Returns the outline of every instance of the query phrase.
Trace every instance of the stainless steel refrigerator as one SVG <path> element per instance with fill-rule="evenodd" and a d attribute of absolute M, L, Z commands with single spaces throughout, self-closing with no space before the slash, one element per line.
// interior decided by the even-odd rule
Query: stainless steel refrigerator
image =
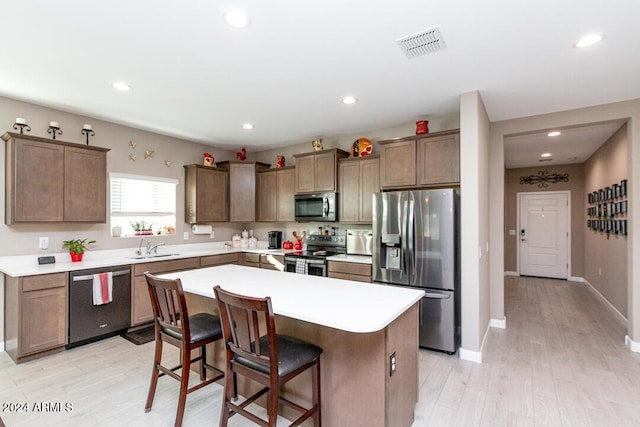
<path fill-rule="evenodd" d="M 373 281 L 382 284 L 422 288 L 426 293 L 420 304 L 419 325 L 419 346 L 453 353 L 457 350 L 460 340 L 460 302 L 459 197 L 457 190 L 451 189 L 402 191 L 373 194 Z"/>

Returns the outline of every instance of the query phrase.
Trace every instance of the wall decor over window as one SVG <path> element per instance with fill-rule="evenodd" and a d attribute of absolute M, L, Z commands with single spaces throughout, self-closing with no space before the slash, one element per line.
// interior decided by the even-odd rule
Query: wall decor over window
<path fill-rule="evenodd" d="M 611 234 L 627 236 L 627 202 L 626 198 L 627 194 L 627 181 L 626 179 L 607 187 L 596 190 L 587 194 L 587 199 L 589 206 L 587 209 L 587 227 L 596 232 L 606 233 L 607 237 Z"/>
<path fill-rule="evenodd" d="M 537 175 L 521 176 L 520 179 L 520 184 L 530 184 L 532 185 L 537 184 L 539 188 L 548 188 L 548 183 L 569 182 L 569 174 L 559 174 L 557 173 L 549 174 L 547 170 L 543 170 L 539 171 Z"/>

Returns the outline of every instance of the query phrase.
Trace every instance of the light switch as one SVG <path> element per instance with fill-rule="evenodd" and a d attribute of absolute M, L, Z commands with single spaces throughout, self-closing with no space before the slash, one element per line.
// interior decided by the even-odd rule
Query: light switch
<path fill-rule="evenodd" d="M 183 240 L 189 240 L 189 233 L 190 232 L 187 231 L 183 232 Z"/>

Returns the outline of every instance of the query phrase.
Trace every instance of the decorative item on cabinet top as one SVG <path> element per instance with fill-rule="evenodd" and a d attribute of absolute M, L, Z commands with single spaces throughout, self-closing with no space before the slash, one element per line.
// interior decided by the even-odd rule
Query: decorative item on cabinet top
<path fill-rule="evenodd" d="M 373 149 L 372 142 L 368 139 L 363 137 L 358 139 L 351 145 L 351 157 L 360 157 L 367 156 L 371 154 Z"/>
<path fill-rule="evenodd" d="M 215 166 L 215 160 L 212 154 L 205 152 L 203 155 L 203 164 L 206 166 Z"/>
<path fill-rule="evenodd" d="M 285 167 L 285 157 L 282 155 L 278 155 L 277 158 L 276 168 L 281 168 Z"/>
<path fill-rule="evenodd" d="M 312 141 L 312 146 L 314 151 L 321 151 L 323 150 L 323 146 L 322 139 L 319 138 Z"/>
<path fill-rule="evenodd" d="M 426 120 L 421 120 L 416 122 L 416 135 L 429 134 L 428 123 L 430 123 Z"/>
<path fill-rule="evenodd" d="M 25 129 L 27 132 L 31 131 L 31 128 L 27 123 L 25 118 L 16 118 L 13 127 L 14 130 L 18 130 L 19 127 L 20 131 L 20 134 L 22 134 Z"/>
<path fill-rule="evenodd" d="M 236 153 L 237 158 L 242 161 L 246 160 L 247 156 L 246 155 L 247 151 L 246 151 L 245 147 L 242 147 L 240 151 Z"/>
<path fill-rule="evenodd" d="M 59 123 L 55 121 L 50 121 L 49 128 L 48 126 L 47 133 L 51 133 L 53 135 L 52 137 L 55 141 L 56 137 L 56 134 L 61 135 L 63 134 L 63 132 L 59 125 Z"/>
<path fill-rule="evenodd" d="M 86 136 L 86 145 L 89 145 L 89 137 L 91 136 L 95 136 L 95 131 L 93 131 L 92 126 L 89 124 L 84 124 L 81 133 Z"/>

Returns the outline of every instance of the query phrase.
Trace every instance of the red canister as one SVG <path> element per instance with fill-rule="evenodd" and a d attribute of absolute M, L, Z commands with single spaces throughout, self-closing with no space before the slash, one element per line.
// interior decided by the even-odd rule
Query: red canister
<path fill-rule="evenodd" d="M 422 134 L 426 134 L 429 132 L 428 125 L 429 122 L 425 120 L 421 120 L 421 121 L 416 122 L 416 133 L 417 135 Z"/>

